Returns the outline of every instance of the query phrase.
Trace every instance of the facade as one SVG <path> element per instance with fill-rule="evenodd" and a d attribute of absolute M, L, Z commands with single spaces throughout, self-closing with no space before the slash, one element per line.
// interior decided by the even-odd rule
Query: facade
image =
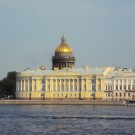
<path fill-rule="evenodd" d="M 55 52 L 55 56 L 52 57 L 52 70 L 46 70 L 44 66 L 43 65 L 41 66 L 37 69 L 31 70 L 33 69 L 28 69 L 22 72 L 18 72 L 17 74 L 16 81 L 16 98 L 19 99 L 74 99 L 78 99 L 101 100 L 117 100 L 134 99 L 135 97 L 135 73 L 131 69 L 121 68 L 110 67 L 94 68 L 87 66 L 86 66 L 82 68 L 75 68 L 75 58 L 72 54 L 72 49 L 67 44 L 65 40 L 65 39 L 64 35 L 61 39 L 61 44 L 57 47 L 56 48 Z"/>

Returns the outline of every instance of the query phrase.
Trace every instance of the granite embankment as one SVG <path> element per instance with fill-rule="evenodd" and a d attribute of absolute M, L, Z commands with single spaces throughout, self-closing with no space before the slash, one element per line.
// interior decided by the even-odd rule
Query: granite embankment
<path fill-rule="evenodd" d="M 9 105 L 7 104 L 16 105 L 115 105 L 119 106 L 124 105 L 123 102 L 124 101 L 113 101 L 97 100 L 0 100 L 0 104 L 5 104 Z"/>

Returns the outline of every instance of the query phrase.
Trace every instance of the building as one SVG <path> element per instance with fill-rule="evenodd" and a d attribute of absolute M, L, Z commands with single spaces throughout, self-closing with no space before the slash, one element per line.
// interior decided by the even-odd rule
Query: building
<path fill-rule="evenodd" d="M 117 100 L 134 99 L 135 97 L 135 73 L 131 69 L 121 68 L 110 67 L 94 68 L 87 66 L 86 66 L 82 68 L 75 68 L 75 58 L 72 53 L 72 48 L 67 44 L 64 36 L 62 36 L 61 40 L 61 44 L 57 46 L 55 50 L 55 54 L 52 58 L 52 70 L 46 70 L 44 66 L 43 65 L 38 68 L 39 69 L 28 69 L 22 72 L 18 72 L 17 74 L 16 81 L 16 98 L 19 99 L 74 99 L 78 99 L 101 100 Z"/>

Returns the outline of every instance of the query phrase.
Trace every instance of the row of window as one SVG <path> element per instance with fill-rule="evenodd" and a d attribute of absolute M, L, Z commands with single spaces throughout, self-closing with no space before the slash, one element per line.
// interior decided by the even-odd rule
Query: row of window
<path fill-rule="evenodd" d="M 63 97 L 67 98 L 68 97 L 78 97 L 80 95 L 78 94 L 65 94 L 61 93 L 63 94 L 53 94 L 54 97 Z"/>
<path fill-rule="evenodd" d="M 127 93 L 115 93 L 115 95 L 113 95 L 113 96 L 118 97 L 126 97 L 126 96 L 130 97 L 131 95 L 131 93 L 129 92 Z M 108 93 L 107 92 L 106 97 L 112 97 L 112 95 L 112 93 Z"/>
<path fill-rule="evenodd" d="M 115 80 L 114 83 L 119 84 L 117 83 L 122 84 L 123 83 L 124 84 L 129 83 L 127 84 L 131 84 L 131 81 L 132 81 L 132 84 L 135 84 L 135 80 L 119 80 Z"/>
<path fill-rule="evenodd" d="M 135 84 L 134 86 L 133 84 L 131 89 L 131 85 L 126 85 L 128 86 L 124 85 L 123 84 L 123 88 L 122 85 L 117 86 L 119 85 L 115 85 L 115 90 L 135 90 Z M 110 85 L 106 85 L 106 90 L 112 90 L 112 86 Z"/>

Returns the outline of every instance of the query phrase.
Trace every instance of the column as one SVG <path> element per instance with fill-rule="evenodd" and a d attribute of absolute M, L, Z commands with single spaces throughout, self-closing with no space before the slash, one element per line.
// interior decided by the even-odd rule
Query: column
<path fill-rule="evenodd" d="M 53 92 L 54 90 L 54 79 L 52 79 L 52 84 L 51 82 L 52 88 L 51 86 Z"/>
<path fill-rule="evenodd" d="M 64 79 L 64 91 L 66 91 L 66 79 Z"/>
<path fill-rule="evenodd" d="M 60 81 L 60 92 L 61 90 L 61 85 L 62 87 L 61 82 L 61 78 Z"/>
<path fill-rule="evenodd" d="M 45 91 L 48 91 L 47 86 L 47 79 L 45 79 Z"/>
<path fill-rule="evenodd" d="M 128 80 L 126 80 L 126 90 L 128 90 Z"/>
<path fill-rule="evenodd" d="M 28 80 L 28 92 L 30 87 L 29 84 L 29 78 Z"/>
<path fill-rule="evenodd" d="M 130 86 L 131 84 L 130 88 L 132 91 L 132 78 L 130 81 Z"/>
<path fill-rule="evenodd" d="M 83 79 L 81 79 L 81 91 L 83 91 L 83 85 L 84 87 L 83 83 Z"/>
<path fill-rule="evenodd" d="M 50 91 L 52 91 L 52 79 L 50 79 L 49 83 L 50 81 Z"/>
<path fill-rule="evenodd" d="M 79 91 L 79 87 L 78 78 L 77 81 L 77 91 Z"/>
<path fill-rule="evenodd" d="M 88 91 L 88 77 L 86 80 L 86 91 Z"/>
<path fill-rule="evenodd" d="M 32 91 L 34 90 L 33 83 L 33 78 L 31 82 L 32 88 L 31 92 Z"/>
<path fill-rule="evenodd" d="M 57 92 L 57 79 L 55 80 L 56 82 L 56 88 L 55 88 Z"/>
<path fill-rule="evenodd" d="M 74 84 L 74 79 L 72 79 L 73 81 L 73 92 L 74 90 L 75 84 L 74 86 L 75 82 Z"/>
<path fill-rule="evenodd" d="M 103 80 L 101 78 L 101 90 L 100 88 L 101 92 L 103 88 Z"/>
<path fill-rule="evenodd" d="M 70 91 L 70 79 L 68 80 L 69 84 L 69 93 Z"/>
<path fill-rule="evenodd" d="M 118 80 L 118 90 L 120 90 L 120 80 Z"/>
<path fill-rule="evenodd" d="M 20 80 L 21 86 L 21 92 L 22 90 L 22 80 Z"/>
<path fill-rule="evenodd" d="M 116 84 L 114 79 L 113 82 L 114 80 L 113 90 L 116 90 Z"/>
<path fill-rule="evenodd" d="M 122 87 L 122 90 L 124 90 L 124 84 L 123 80 L 121 80 L 122 84 L 121 83 Z"/>

